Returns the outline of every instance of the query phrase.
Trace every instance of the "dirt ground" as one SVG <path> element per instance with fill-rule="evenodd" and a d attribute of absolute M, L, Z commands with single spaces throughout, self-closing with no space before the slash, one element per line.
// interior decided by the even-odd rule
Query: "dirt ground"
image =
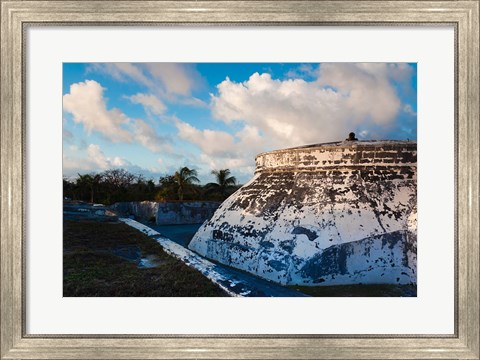
<path fill-rule="evenodd" d="M 73 221 L 65 220 L 63 231 L 63 296 L 68 297 L 186 297 L 227 296 L 226 293 L 197 271 L 187 266 L 179 260 L 165 253 L 157 242 L 138 231 L 122 223 L 110 223 L 91 221 Z"/>

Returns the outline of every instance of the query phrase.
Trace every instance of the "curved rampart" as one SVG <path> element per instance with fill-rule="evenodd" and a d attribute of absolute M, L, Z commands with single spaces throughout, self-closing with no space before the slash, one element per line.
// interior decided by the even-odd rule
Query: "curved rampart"
<path fill-rule="evenodd" d="M 364 169 L 375 167 L 376 168 L 384 167 L 388 168 L 397 167 L 416 167 L 417 159 L 417 151 L 416 142 L 408 141 L 381 141 L 359 142 L 344 141 L 336 143 L 314 145 L 274 151 L 259 154 L 256 158 L 256 173 L 267 171 L 323 171 L 327 170 L 349 168 L 353 169 L 357 168 Z"/>
<path fill-rule="evenodd" d="M 407 284 L 416 282 L 416 191 L 417 157 L 416 142 L 410 141 L 347 141 L 336 143 L 314 145 L 259 154 L 256 158 L 257 167 L 254 178 L 224 202 L 209 221 L 205 222 L 191 241 L 189 248 L 209 258 L 283 284 L 314 285 L 327 285 L 371 283 Z"/>

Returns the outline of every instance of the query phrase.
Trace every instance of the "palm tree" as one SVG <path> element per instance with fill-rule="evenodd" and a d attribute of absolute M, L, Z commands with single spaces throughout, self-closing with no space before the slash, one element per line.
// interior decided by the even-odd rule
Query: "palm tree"
<path fill-rule="evenodd" d="M 215 192 L 219 193 L 223 198 L 226 198 L 229 190 L 233 188 L 236 184 L 236 179 L 233 175 L 232 177 L 229 169 L 222 169 L 220 170 L 213 170 L 211 173 L 216 177 L 216 183 L 208 183 L 206 186 L 208 191 Z"/>
<path fill-rule="evenodd" d="M 82 175 L 78 174 L 79 178 L 78 176 L 76 183 L 81 188 L 87 187 L 90 191 L 90 202 L 94 204 L 94 195 L 95 189 L 103 177 L 99 174 L 88 174 Z"/>
<path fill-rule="evenodd" d="M 189 169 L 188 167 L 184 167 L 177 171 L 174 175 L 174 179 L 178 187 L 178 194 L 179 200 L 183 201 L 185 190 L 191 187 L 194 183 L 198 183 L 200 181 L 197 177 L 197 171 L 193 169 Z"/>

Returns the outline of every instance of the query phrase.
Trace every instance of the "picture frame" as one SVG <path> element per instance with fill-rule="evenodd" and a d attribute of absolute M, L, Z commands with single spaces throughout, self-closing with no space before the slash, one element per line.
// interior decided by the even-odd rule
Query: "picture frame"
<path fill-rule="evenodd" d="M 353 359 L 413 358 L 420 359 L 446 358 L 478 359 L 480 355 L 479 326 L 480 313 L 479 260 L 480 173 L 479 68 L 479 1 L 209 1 L 2 1 L 1 6 L 1 201 L 1 236 L 0 335 L 2 359 L 72 359 L 253 358 L 320 358 Z M 456 128 L 455 161 L 456 172 L 455 309 L 455 333 L 449 336 L 424 334 L 412 335 L 221 335 L 28 335 L 25 330 L 26 287 L 25 282 L 26 204 L 25 183 L 26 142 L 25 133 L 26 90 L 25 85 L 25 30 L 30 24 L 63 26 L 74 25 L 165 25 L 185 26 L 196 24 L 233 26 L 237 24 L 264 25 L 348 26 L 453 25 L 455 29 L 456 64 L 455 75 Z"/>

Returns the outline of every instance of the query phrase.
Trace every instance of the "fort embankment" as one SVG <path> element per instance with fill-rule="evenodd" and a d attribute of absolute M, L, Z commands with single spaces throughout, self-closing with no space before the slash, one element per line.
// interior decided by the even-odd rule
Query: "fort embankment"
<path fill-rule="evenodd" d="M 283 284 L 309 285 L 372 284 L 407 284 L 416 283 L 417 146 L 415 141 L 345 141 L 286 149 L 259 154 L 256 158 L 256 170 L 253 179 L 226 200 L 208 221 L 203 224 L 190 243 L 189 248 L 208 258 Z"/>

